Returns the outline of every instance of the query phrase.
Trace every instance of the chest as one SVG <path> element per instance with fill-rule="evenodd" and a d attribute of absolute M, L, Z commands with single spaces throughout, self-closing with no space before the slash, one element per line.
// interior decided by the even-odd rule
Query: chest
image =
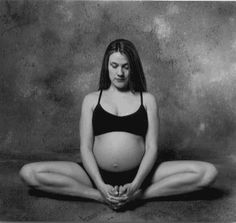
<path fill-rule="evenodd" d="M 109 113 L 110 113 L 117 116 L 124 116 L 129 115 L 137 111 L 139 108 L 141 104 L 140 100 L 136 97 L 130 98 L 112 98 L 109 97 L 101 99 L 100 104 L 103 109 Z"/>

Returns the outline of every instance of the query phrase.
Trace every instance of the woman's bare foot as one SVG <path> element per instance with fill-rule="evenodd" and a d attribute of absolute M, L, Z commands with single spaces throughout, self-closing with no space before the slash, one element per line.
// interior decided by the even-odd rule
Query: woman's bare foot
<path fill-rule="evenodd" d="M 106 200 L 99 191 L 94 195 L 94 200 L 100 203 L 102 203 L 108 205 L 111 209 L 116 210 L 118 210 L 120 208 L 120 204 L 117 203 L 117 204 L 112 203 Z"/>
<path fill-rule="evenodd" d="M 107 205 L 113 210 L 118 211 L 125 208 L 127 204 L 128 204 L 138 199 L 141 199 L 142 195 L 142 190 L 141 189 L 137 190 L 129 200 L 121 200 L 120 202 L 116 203 L 112 203 L 106 200 L 98 190 L 95 196 L 94 194 L 94 200 L 98 201 L 99 202 Z"/>
<path fill-rule="evenodd" d="M 124 210 L 129 204 L 137 200 L 141 199 L 141 198 L 143 194 L 141 189 L 140 189 L 138 190 L 137 190 L 129 200 L 123 201 L 120 202 L 112 207 L 113 210 L 118 211 Z"/>

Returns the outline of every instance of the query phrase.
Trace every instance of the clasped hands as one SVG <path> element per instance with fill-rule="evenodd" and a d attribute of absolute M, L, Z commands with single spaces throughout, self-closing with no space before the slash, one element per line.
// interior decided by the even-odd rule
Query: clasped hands
<path fill-rule="evenodd" d="M 108 184 L 105 184 L 102 193 L 106 203 L 107 203 L 114 209 L 118 209 L 125 205 L 127 203 L 137 198 L 138 194 L 140 194 L 141 190 L 136 188 L 135 187 L 132 183 L 128 183 L 122 186 L 112 186 Z"/>

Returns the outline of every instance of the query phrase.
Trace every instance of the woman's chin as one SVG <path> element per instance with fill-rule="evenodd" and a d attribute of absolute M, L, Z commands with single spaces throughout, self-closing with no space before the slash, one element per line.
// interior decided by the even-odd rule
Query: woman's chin
<path fill-rule="evenodd" d="M 124 91 L 122 92 L 129 91 L 130 90 L 128 86 L 126 85 L 122 86 L 118 86 L 116 88 L 120 91 Z"/>

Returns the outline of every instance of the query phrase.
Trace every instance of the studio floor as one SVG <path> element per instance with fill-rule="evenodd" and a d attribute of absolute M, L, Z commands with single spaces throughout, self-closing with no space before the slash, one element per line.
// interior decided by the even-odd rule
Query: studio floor
<path fill-rule="evenodd" d="M 18 171 L 23 164 L 34 161 L 30 156 L 26 157 L 14 155 L 10 155 L 2 154 L 0 161 L 0 177 L 1 181 L 0 188 L 0 221 L 52 221 L 56 222 L 61 221 L 92 222 L 185 222 L 231 222 L 236 221 L 236 191 L 235 187 L 236 183 L 236 164 L 230 157 L 220 158 L 212 157 L 210 161 L 216 165 L 219 171 L 219 174 L 214 186 L 206 190 L 186 195 L 172 197 L 153 200 L 142 203 L 136 203 L 127 210 L 120 212 L 115 212 L 105 205 L 91 201 L 78 199 L 73 199 L 69 197 L 54 196 L 43 193 L 36 193 L 28 190 L 24 185 L 18 176 Z M 37 158 L 37 160 L 43 160 L 43 157 L 51 158 L 45 154 Z"/>

